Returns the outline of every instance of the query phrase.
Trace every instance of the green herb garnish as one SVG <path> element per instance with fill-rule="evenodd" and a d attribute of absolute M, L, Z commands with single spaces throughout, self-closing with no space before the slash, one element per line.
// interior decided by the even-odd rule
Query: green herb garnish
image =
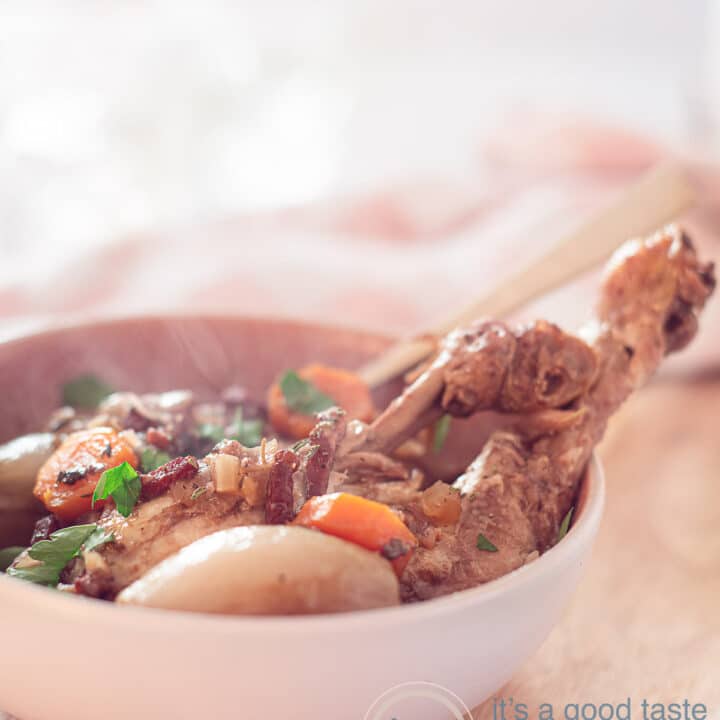
<path fill-rule="evenodd" d="M 445 414 L 435 423 L 433 439 L 433 451 L 436 453 L 440 452 L 446 441 L 450 429 L 451 415 Z"/>
<path fill-rule="evenodd" d="M 322 392 L 311 383 L 303 379 L 294 370 L 289 370 L 280 379 L 279 386 L 284 396 L 287 407 L 292 411 L 307 415 L 313 415 L 337 404 L 332 398 Z"/>
<path fill-rule="evenodd" d="M 238 407 L 235 416 L 231 429 L 231 438 L 236 440 L 246 447 L 255 447 L 261 444 L 263 433 L 264 422 L 260 419 L 248 420 L 244 419 L 242 407 Z"/>
<path fill-rule="evenodd" d="M 73 558 L 78 556 L 82 550 L 90 550 L 113 540 L 113 536 L 94 524 L 87 524 L 64 528 L 52 533 L 48 539 L 37 542 L 28 551 L 29 557 L 41 564 L 24 567 L 11 567 L 7 570 L 7 574 L 14 577 L 39 584 L 53 587 L 58 584 L 62 571 Z"/>
<path fill-rule="evenodd" d="M 88 538 L 83 545 L 82 550 L 88 552 L 94 550 L 104 544 L 114 541 L 114 537 L 112 533 L 107 533 L 101 528 L 98 527 Z"/>
<path fill-rule="evenodd" d="M 0 549 L 0 572 L 4 572 L 12 563 L 25 549 L 24 547 L 16 546 L 12 546 Z"/>
<path fill-rule="evenodd" d="M 236 411 L 233 422 L 226 428 L 222 426 L 209 423 L 204 423 L 199 426 L 197 431 L 199 436 L 213 441 L 216 444 L 225 439 L 235 440 L 246 447 L 256 447 L 262 442 L 264 424 L 261 419 L 247 420 L 243 418 L 243 412 L 240 406 Z"/>
<path fill-rule="evenodd" d="M 194 489 L 190 497 L 190 499 L 194 501 L 196 500 L 207 492 L 207 486 L 201 486 Z"/>
<path fill-rule="evenodd" d="M 309 438 L 305 438 L 293 444 L 290 448 L 295 454 L 305 450 L 304 455 L 305 461 L 310 460 L 320 449 L 320 445 L 316 443 L 312 443 Z"/>
<path fill-rule="evenodd" d="M 563 519 L 559 529 L 558 534 L 557 540 L 558 542 L 563 539 L 569 530 L 570 524 L 574 510 L 572 506 Z"/>
<path fill-rule="evenodd" d="M 224 427 L 220 425 L 216 425 L 208 423 L 203 423 L 197 427 L 197 432 L 200 437 L 211 440 L 216 444 L 225 439 L 226 435 Z"/>
<path fill-rule="evenodd" d="M 479 550 L 482 550 L 490 552 L 497 552 L 498 548 L 482 534 L 478 534 L 476 546 Z"/>
<path fill-rule="evenodd" d="M 64 384 L 62 390 L 62 396 L 63 404 L 79 408 L 95 409 L 101 401 L 114 392 L 113 388 L 96 376 L 92 374 L 87 374 L 76 377 Z"/>
<path fill-rule="evenodd" d="M 103 500 L 110 496 L 114 501 L 118 511 L 126 518 L 130 515 L 140 495 L 142 485 L 138 473 L 127 461 L 122 464 L 108 470 L 103 473 L 96 487 L 92 497 L 92 506 L 99 500 Z"/>
<path fill-rule="evenodd" d="M 141 465 L 144 472 L 150 472 L 165 464 L 171 460 L 169 454 L 154 447 L 148 446 L 141 452 Z"/>

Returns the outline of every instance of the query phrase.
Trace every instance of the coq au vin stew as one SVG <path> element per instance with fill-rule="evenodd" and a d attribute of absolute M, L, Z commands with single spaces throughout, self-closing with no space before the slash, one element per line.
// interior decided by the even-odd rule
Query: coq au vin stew
<path fill-rule="evenodd" d="M 630 394 L 650 378 L 666 354 L 682 349 L 695 335 L 700 311 L 714 288 L 713 266 L 701 263 L 688 236 L 673 227 L 645 240 L 629 242 L 609 261 L 594 317 L 575 336 L 544 320 L 520 327 L 486 319 L 437 339 L 435 355 L 408 375 L 403 392 L 384 409 L 376 408 L 366 383 L 351 371 L 316 364 L 283 372 L 259 403 L 238 387 L 230 387 L 214 402 L 199 401 L 189 389 L 139 395 L 106 386 L 100 369 L 64 384 L 61 407 L 50 416 L 45 431 L 15 439 L 0 448 L 0 496 L 13 493 L 44 509 L 25 545 L 0 551 L 0 567 L 12 578 L 116 603 L 224 614 L 312 614 L 368 609 L 428 600 L 481 585 L 532 562 L 562 540 L 570 528 L 583 471 L 610 418 Z M 503 425 L 475 447 L 475 458 L 458 477 L 446 477 L 435 460 L 464 418 L 489 410 L 504 417 Z"/>

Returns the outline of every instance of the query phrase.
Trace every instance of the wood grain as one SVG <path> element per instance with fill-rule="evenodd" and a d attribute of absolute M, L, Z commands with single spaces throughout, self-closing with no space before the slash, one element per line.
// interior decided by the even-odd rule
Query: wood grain
<path fill-rule="evenodd" d="M 537 719 L 536 708 L 543 702 L 552 703 L 558 720 L 566 703 L 616 703 L 633 698 L 633 720 L 642 720 L 640 700 L 667 703 L 685 700 L 706 703 L 710 717 L 720 717 L 720 372 L 679 381 L 659 381 L 634 397 L 615 419 L 600 450 L 608 481 L 607 508 L 594 554 L 564 617 L 540 650 L 497 696 L 529 704 L 530 720 Z M 493 719 L 492 700 L 473 711 L 474 720 Z"/>

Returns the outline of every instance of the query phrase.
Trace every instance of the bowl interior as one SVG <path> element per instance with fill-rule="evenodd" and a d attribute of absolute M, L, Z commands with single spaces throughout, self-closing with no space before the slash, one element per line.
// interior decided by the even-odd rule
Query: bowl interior
<path fill-rule="evenodd" d="M 237 384 L 244 386 L 255 399 L 262 399 L 266 389 L 280 371 L 315 361 L 324 362 L 342 367 L 355 368 L 390 344 L 391 339 L 377 334 L 291 322 L 233 317 L 148 317 L 105 322 L 54 330 L 0 344 L 0 396 L 4 400 L 0 416 L 0 442 L 42 427 L 51 411 L 61 404 L 61 386 L 69 379 L 88 372 L 98 375 L 116 389 L 143 392 L 190 388 L 203 398 L 211 399 L 227 386 Z M 377 392 L 377 403 L 384 404 L 396 389 L 386 385 Z"/>
<path fill-rule="evenodd" d="M 284 370 L 315 361 L 355 369 L 393 343 L 390 337 L 367 332 L 279 320 L 252 319 L 228 316 L 196 317 L 148 317 L 109 321 L 54 330 L 0 344 L 0 396 L 4 400 L 0 414 L 0 442 L 42 429 L 50 413 L 61 404 L 61 388 L 66 381 L 86 372 L 96 374 L 116 389 L 143 392 L 188 388 L 204 399 L 214 399 L 228 385 L 242 385 L 253 399 L 261 402 L 270 383 Z M 488 434 L 508 419 L 489 413 L 461 421 L 455 420 L 442 453 L 432 458 L 433 474 L 446 477 L 457 476 L 481 449 Z M 30 527 L 41 511 L 39 504 L 36 512 L 4 518 L 0 525 L 0 546 L 26 542 Z M 400 380 L 382 386 L 374 392 L 377 407 L 382 408 L 401 390 Z"/>

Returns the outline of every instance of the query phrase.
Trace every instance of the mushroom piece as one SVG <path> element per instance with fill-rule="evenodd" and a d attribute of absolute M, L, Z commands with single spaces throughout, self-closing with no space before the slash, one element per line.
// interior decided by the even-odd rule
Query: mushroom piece
<path fill-rule="evenodd" d="M 0 446 L 0 510 L 20 508 L 35 508 L 37 504 L 32 493 L 38 470 L 52 453 L 56 445 L 56 435 L 49 433 L 38 433 L 19 437 L 5 444 Z"/>
<path fill-rule="evenodd" d="M 0 446 L 0 547 L 25 542 L 39 516 L 41 506 L 32 494 L 38 470 L 54 450 L 56 444 L 56 435 L 49 433 L 37 433 L 20 437 Z"/>
<path fill-rule="evenodd" d="M 154 567 L 118 595 L 115 602 L 160 608 L 220 614 L 251 615 L 285 615 L 334 613 L 399 605 L 399 585 L 390 564 L 381 556 L 337 538 L 304 528 L 279 526 L 246 526 L 222 530 L 192 543 Z"/>

